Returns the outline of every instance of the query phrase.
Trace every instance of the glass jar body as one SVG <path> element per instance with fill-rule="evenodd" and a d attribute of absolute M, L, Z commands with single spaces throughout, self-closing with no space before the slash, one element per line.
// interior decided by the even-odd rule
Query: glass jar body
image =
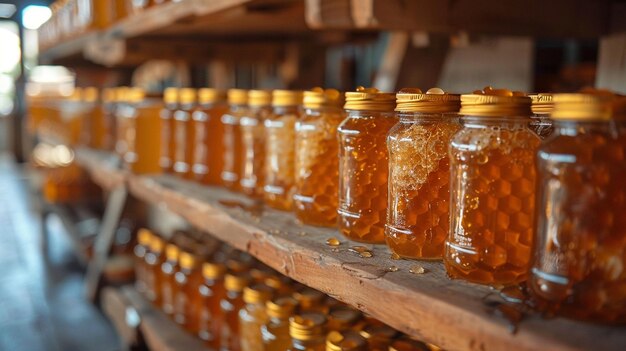
<path fill-rule="evenodd" d="M 161 142 L 159 164 L 163 172 L 169 173 L 173 172 L 174 157 L 176 150 L 176 134 L 175 130 L 176 124 L 174 118 L 174 113 L 176 109 L 176 105 L 166 104 L 160 111 L 161 135 Z"/>
<path fill-rule="evenodd" d="M 219 339 L 220 337 L 220 350 L 238 351 L 242 349 L 240 348 L 239 329 L 239 320 L 238 313 L 244 304 L 241 292 L 227 291 L 226 296 L 220 303 L 222 318 Z"/>
<path fill-rule="evenodd" d="M 170 260 L 166 260 L 161 266 L 162 283 L 161 284 L 161 307 L 164 313 L 171 317 L 173 316 L 174 310 L 174 300 L 176 283 L 175 279 L 175 275 L 178 270 L 178 266 L 177 261 Z"/>
<path fill-rule="evenodd" d="M 450 147 L 451 174 L 450 179 L 451 202 L 450 213 L 450 230 L 446 246 L 444 261 L 449 276 L 487 285 L 498 286 L 515 284 L 526 280 L 533 241 L 533 230 L 536 174 L 534 161 L 535 153 L 540 142 L 539 138 L 527 128 L 528 118 L 516 117 L 464 117 L 463 127 L 452 139 Z"/>
<path fill-rule="evenodd" d="M 345 112 L 340 108 L 330 108 L 306 109 L 301 119 L 296 122 L 296 139 L 294 211 L 298 219 L 303 223 L 312 225 L 333 227 L 337 226 L 337 219 L 339 171 L 338 153 L 339 145 L 337 138 L 337 130 L 339 125 L 345 118 Z"/>
<path fill-rule="evenodd" d="M 140 294 L 145 294 L 147 290 L 146 277 L 146 270 L 147 268 L 145 260 L 145 255 L 147 254 L 148 250 L 147 246 L 138 244 L 134 248 L 133 252 L 135 260 L 135 287 Z"/>
<path fill-rule="evenodd" d="M 228 113 L 224 114 L 221 118 L 221 122 L 223 126 L 223 145 L 224 149 L 223 160 L 223 167 L 221 175 L 222 184 L 231 190 L 240 191 L 240 181 L 243 167 L 242 156 L 242 143 L 240 119 L 248 113 L 247 107 L 240 105 L 231 105 Z"/>
<path fill-rule="evenodd" d="M 261 330 L 263 345 L 263 349 L 267 351 L 287 351 L 291 345 L 291 339 L 289 333 L 289 323 L 288 319 L 271 318 L 266 324 L 262 326 Z"/>
<path fill-rule="evenodd" d="M 262 197 L 263 193 L 264 180 L 265 148 L 265 138 L 264 123 L 271 113 L 271 106 L 257 106 L 249 108 L 249 114 L 241 118 L 242 150 L 242 156 L 243 167 L 241 181 L 242 192 L 247 195 L 254 198 Z"/>
<path fill-rule="evenodd" d="M 195 140 L 196 135 L 194 130 L 195 125 L 191 117 L 192 109 L 193 105 L 181 105 L 179 109 L 174 113 L 175 133 L 175 143 L 174 166 L 173 164 L 174 173 L 183 178 L 188 179 L 193 179 L 193 174 L 191 168 L 194 162 Z"/>
<path fill-rule="evenodd" d="M 386 145 L 386 139 L 388 131 L 399 121 L 394 112 L 358 111 L 348 111 L 348 117 L 338 126 L 339 150 L 339 179 L 338 224 L 341 233 L 348 238 L 357 241 L 369 243 L 381 243 L 385 241 L 385 229 L 387 206 L 388 156 Z"/>
<path fill-rule="evenodd" d="M 195 138 L 195 149 L 192 170 L 196 180 L 203 184 L 212 185 L 217 185 L 221 184 L 221 175 L 223 170 L 224 152 L 224 126 L 221 122 L 221 118 L 227 111 L 227 104 L 209 104 L 201 105 L 192 112 L 192 119 L 194 124 Z"/>
<path fill-rule="evenodd" d="M 267 324 L 268 317 L 265 311 L 265 303 L 256 303 L 254 304 L 246 304 L 245 307 L 240 310 L 239 315 L 239 328 L 241 351 L 264 351 L 263 346 L 261 328 L 266 322 Z"/>
<path fill-rule="evenodd" d="M 531 290 L 540 302 L 540 307 L 555 313 L 578 319 L 607 323 L 617 323 L 622 324 L 626 322 L 626 270 L 621 268 L 626 266 L 626 143 L 626 124 L 622 122 L 567 122 L 555 121 L 555 133 L 539 147 L 537 160 L 538 176 L 537 239 L 530 279 Z"/>
<path fill-rule="evenodd" d="M 553 132 L 554 128 L 553 127 L 553 123 L 548 114 L 536 114 L 531 116 L 531 120 L 529 124 L 531 130 L 536 134 L 543 140 L 550 136 Z"/>
<path fill-rule="evenodd" d="M 161 253 L 149 252 L 145 255 L 146 269 L 145 273 L 146 279 L 146 296 L 155 306 L 162 306 L 161 296 L 162 286 L 162 281 L 163 277 L 161 273 L 161 266 L 164 261 L 164 257 Z"/>
<path fill-rule="evenodd" d="M 174 274 L 176 285 L 174 293 L 174 321 L 184 326 L 184 328 L 194 335 L 198 335 L 198 316 L 199 306 L 197 306 L 197 299 L 193 299 L 196 295 L 201 282 L 201 274 L 199 268 L 190 269 L 182 268 Z"/>
<path fill-rule="evenodd" d="M 220 302 L 226 295 L 223 279 L 205 279 L 204 283 L 200 285 L 198 290 L 201 300 L 201 304 L 199 312 L 198 329 L 198 336 L 211 348 L 216 350 L 219 346 L 219 338 L 221 314 L 220 306 Z"/>

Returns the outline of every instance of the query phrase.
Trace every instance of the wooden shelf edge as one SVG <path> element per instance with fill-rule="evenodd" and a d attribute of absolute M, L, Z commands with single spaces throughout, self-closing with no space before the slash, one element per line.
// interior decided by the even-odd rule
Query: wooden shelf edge
<path fill-rule="evenodd" d="M 112 190 L 125 184 L 128 173 L 127 171 L 120 169 L 121 161 L 119 157 L 108 152 L 97 151 L 83 147 L 79 147 L 74 149 L 76 160 L 79 164 L 85 168 L 90 175 L 93 181 L 99 186 L 105 190 Z"/>

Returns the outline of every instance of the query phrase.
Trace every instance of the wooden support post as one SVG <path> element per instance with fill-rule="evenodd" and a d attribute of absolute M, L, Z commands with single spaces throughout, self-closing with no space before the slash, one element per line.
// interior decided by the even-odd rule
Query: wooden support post
<path fill-rule="evenodd" d="M 626 32 L 602 38 L 600 43 L 597 74 L 596 83 L 596 87 L 610 90 L 624 94 L 626 94 Z"/>

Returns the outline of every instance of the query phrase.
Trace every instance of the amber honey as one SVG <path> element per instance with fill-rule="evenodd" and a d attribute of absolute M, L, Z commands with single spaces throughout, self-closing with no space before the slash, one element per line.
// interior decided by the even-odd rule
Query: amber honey
<path fill-rule="evenodd" d="M 176 288 L 174 292 L 174 320 L 179 324 L 183 325 L 187 331 L 195 335 L 198 333 L 198 319 L 193 317 L 197 316 L 196 311 L 200 308 L 192 302 L 195 302 L 192 296 L 195 296 L 202 280 L 201 265 L 202 263 L 199 257 L 192 253 L 184 251 L 181 251 L 179 259 L 179 271 L 175 273 Z"/>
<path fill-rule="evenodd" d="M 266 304 L 272 297 L 274 292 L 272 288 L 264 284 L 255 284 L 248 287 L 244 288 L 243 298 L 245 305 L 239 312 L 239 334 L 241 349 L 243 351 L 264 351 L 261 331 L 261 327 L 267 323 L 269 318 L 266 312 Z"/>
<path fill-rule="evenodd" d="M 195 141 L 195 135 L 194 124 L 191 116 L 196 100 L 196 90 L 191 88 L 184 88 L 179 90 L 179 107 L 174 113 L 175 146 L 174 161 L 173 169 L 175 174 L 183 178 L 190 179 L 194 177 L 191 168 L 194 161 Z"/>
<path fill-rule="evenodd" d="M 226 350 L 237 351 L 241 350 L 239 335 L 239 311 L 244 306 L 243 295 L 243 289 L 250 283 L 250 277 L 244 273 L 228 273 L 225 277 L 226 296 L 222 299 L 220 304 L 222 317 L 220 335 L 220 349 Z"/>
<path fill-rule="evenodd" d="M 346 117 L 342 107 L 343 97 L 336 89 L 325 90 L 318 88 L 313 90 L 304 92 L 304 112 L 302 116 L 296 123 L 296 154 L 295 161 L 296 165 L 295 178 L 294 211 L 298 219 L 305 224 L 333 227 L 337 226 L 337 220 L 339 165 L 337 156 L 339 151 L 339 144 L 337 138 L 337 129 L 339 125 Z"/>
<path fill-rule="evenodd" d="M 326 322 L 326 318 L 322 313 L 309 312 L 307 313 L 301 313 L 290 318 L 289 327 L 289 332 L 291 339 L 291 345 L 288 350 L 295 351 L 323 351 L 326 349 L 325 344 L 325 340 L 326 330 L 325 326 Z"/>
<path fill-rule="evenodd" d="M 554 99 L 554 135 L 540 146 L 537 156 L 538 179 L 537 240 L 534 250 L 534 259 L 529 285 L 541 308 L 554 313 L 578 319 L 605 323 L 626 324 L 626 225 L 626 121 L 626 98 L 608 95 L 570 94 L 555 94 Z"/>
<path fill-rule="evenodd" d="M 103 149 L 109 151 L 115 151 L 117 137 L 116 136 L 117 129 L 116 124 L 116 108 L 117 104 L 116 97 L 116 90 L 113 88 L 107 88 L 102 90 L 102 102 L 101 109 L 103 117 L 104 130 Z"/>
<path fill-rule="evenodd" d="M 210 263 L 208 262 L 203 264 L 202 273 L 203 271 L 204 282 L 199 287 L 198 291 L 200 298 L 200 302 L 198 326 L 198 336 L 210 347 L 214 349 L 218 349 L 219 345 L 220 322 L 221 318 L 220 302 L 225 297 L 226 293 L 224 285 L 224 274 L 226 269 L 224 265 L 220 263 Z"/>
<path fill-rule="evenodd" d="M 545 139 L 551 135 L 553 131 L 553 123 L 550 117 L 553 107 L 552 98 L 553 98 L 552 94 L 534 94 L 529 96 L 532 100 L 532 112 L 531 121 L 529 125 L 531 130 L 535 132 L 542 140 Z"/>
<path fill-rule="evenodd" d="M 180 250 L 178 246 L 172 243 L 170 243 L 165 246 L 165 253 L 166 259 L 161 266 L 161 274 L 162 278 L 161 283 L 161 307 L 164 313 L 171 317 L 174 315 L 174 304 L 175 292 L 179 293 L 176 284 L 175 275 L 179 270 L 178 260 L 179 261 Z"/>
<path fill-rule="evenodd" d="M 533 230 L 536 178 L 534 157 L 540 139 L 527 128 L 530 112 L 530 99 L 522 94 L 487 88 L 483 91 L 461 96 L 462 106 L 461 110 L 463 127 L 452 139 L 450 150 L 451 174 L 451 223 L 444 260 L 446 269 L 450 277 L 463 279 L 478 283 L 498 286 L 514 284 L 526 280 L 533 242 Z"/>
<path fill-rule="evenodd" d="M 386 139 L 388 131 L 399 121 L 394 113 L 395 103 L 395 94 L 382 93 L 375 89 L 367 89 L 360 87 L 357 91 L 346 93 L 346 101 L 345 108 L 349 116 L 341 123 L 338 129 L 339 145 L 339 192 L 338 223 L 341 233 L 352 240 L 370 243 L 380 243 L 385 241 L 385 226 L 387 211 L 387 195 L 388 155 L 386 147 Z"/>
<path fill-rule="evenodd" d="M 289 333 L 289 318 L 293 315 L 297 303 L 293 298 L 286 296 L 280 296 L 266 303 L 266 312 L 269 318 L 265 324 L 261 327 L 261 332 L 263 344 L 263 349 L 267 351 L 285 351 L 291 346 L 291 339 Z"/>
<path fill-rule="evenodd" d="M 337 331 L 333 331 L 329 332 L 326 338 L 326 351 L 365 351 L 369 350 L 368 344 L 365 338 L 361 336 L 358 332 L 351 330 L 347 330 L 341 332 Z"/>
<path fill-rule="evenodd" d="M 396 95 L 398 115 L 401 121 L 390 130 L 387 140 L 389 155 L 388 213 L 386 228 L 386 242 L 393 252 L 402 257 L 420 259 L 442 259 L 444 250 L 444 243 L 447 237 L 449 228 L 449 178 L 450 170 L 448 152 L 448 146 L 452 137 L 460 128 L 457 115 L 460 105 L 460 95 L 445 94 L 441 89 L 434 88 L 424 94 L 418 89 L 403 89 Z"/>
<path fill-rule="evenodd" d="M 135 265 L 135 278 L 136 276 L 135 286 L 138 291 L 144 295 L 147 291 L 147 271 L 148 267 L 145 260 L 145 257 L 149 250 L 151 243 L 152 238 L 152 234 L 148 229 L 140 228 L 137 234 L 137 244 L 134 249 Z"/>
<path fill-rule="evenodd" d="M 295 175 L 295 124 L 300 116 L 300 106 L 302 102 L 302 91 L 274 90 L 272 100 L 273 112 L 265 122 L 266 153 L 265 172 L 264 201 L 268 206 L 285 211 L 291 210 L 294 191 Z"/>
<path fill-rule="evenodd" d="M 396 330 L 382 323 L 378 322 L 368 323 L 363 326 L 359 332 L 367 341 L 368 346 L 369 350 L 374 351 L 387 351 L 393 340 L 398 334 Z"/>
<path fill-rule="evenodd" d="M 176 150 L 176 139 L 174 114 L 178 107 L 178 88 L 165 88 L 163 97 L 164 105 L 160 112 L 161 133 L 160 148 L 160 153 L 159 164 L 163 172 L 173 172 L 174 157 Z"/>
<path fill-rule="evenodd" d="M 161 306 L 162 304 L 161 296 L 162 286 L 162 281 L 161 266 L 165 259 L 165 255 L 163 254 L 164 242 L 160 237 L 153 235 L 150 244 L 150 248 L 145 257 L 146 266 L 147 266 L 145 277 L 146 277 L 146 296 L 151 302 L 157 306 Z"/>
<path fill-rule="evenodd" d="M 131 118 L 129 116 L 132 112 L 128 102 L 128 97 L 130 89 L 129 87 L 119 87 L 114 89 L 115 101 L 115 111 L 114 109 L 115 117 L 115 142 L 114 149 L 117 155 L 124 159 L 129 147 L 129 140 L 134 138 L 134 130 L 131 126 Z"/>
<path fill-rule="evenodd" d="M 271 113 L 271 100 L 272 96 L 270 91 L 262 90 L 250 90 L 248 96 L 248 114 L 242 117 L 241 122 L 242 144 L 242 160 L 243 164 L 242 177 L 240 183 L 242 192 L 252 197 L 262 197 L 263 193 L 264 180 L 265 150 L 265 142 L 264 123 Z"/>
<path fill-rule="evenodd" d="M 223 170 L 224 142 L 223 138 L 224 130 L 221 118 L 227 111 L 228 106 L 225 103 L 225 92 L 214 89 L 204 88 L 198 90 L 198 105 L 192 113 L 195 135 L 195 144 L 194 159 L 192 170 L 196 180 L 204 184 L 216 185 L 221 184 L 221 175 Z"/>
<path fill-rule="evenodd" d="M 161 109 L 161 103 L 160 99 L 154 98 L 147 98 L 143 89 L 137 88 L 130 88 L 127 93 L 127 104 L 122 106 L 122 110 L 120 114 L 122 117 L 123 140 L 125 145 L 125 150 L 123 150 L 123 158 L 128 169 L 134 173 L 140 174 L 151 173 L 158 173 L 161 169 L 159 165 L 160 148 L 158 147 L 161 133 L 159 119 L 159 113 Z"/>
<path fill-rule="evenodd" d="M 247 105 L 248 99 L 248 91 L 239 89 L 230 89 L 228 92 L 229 111 L 221 117 L 221 122 L 223 126 L 223 169 L 221 175 L 222 184 L 232 190 L 237 191 L 241 189 L 240 182 L 243 168 L 241 128 L 240 121 L 242 117 L 248 114 L 248 109 Z"/>

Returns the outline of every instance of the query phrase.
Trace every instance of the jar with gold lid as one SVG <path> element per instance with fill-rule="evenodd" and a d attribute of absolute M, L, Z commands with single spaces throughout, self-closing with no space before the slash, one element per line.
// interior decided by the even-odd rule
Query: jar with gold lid
<path fill-rule="evenodd" d="M 272 94 L 272 113 L 264 122 L 265 128 L 266 150 L 264 200 L 267 205 L 274 208 L 287 211 L 292 209 L 292 203 L 295 179 L 295 123 L 299 119 L 302 100 L 302 91 L 274 90 Z"/>
<path fill-rule="evenodd" d="M 145 274 L 146 280 L 146 298 L 156 306 L 162 306 L 161 300 L 162 282 L 161 266 L 165 259 L 163 252 L 165 244 L 164 240 L 157 235 L 153 235 L 150 243 L 149 250 L 145 256 L 146 270 Z"/>
<path fill-rule="evenodd" d="M 527 128 L 531 111 L 531 99 L 521 93 L 489 88 L 461 96 L 461 111 L 463 128 L 452 137 L 450 149 L 451 176 L 450 181 L 451 200 L 450 215 L 450 232 L 447 240 L 444 263 L 449 276 L 487 285 L 498 286 L 512 285 L 526 280 L 530 262 L 533 237 L 536 175 L 534 161 L 534 155 L 541 140 Z"/>
<path fill-rule="evenodd" d="M 242 175 L 240 183 L 243 193 L 255 198 L 263 196 L 264 177 L 265 145 L 264 122 L 270 116 L 272 109 L 271 105 L 272 99 L 272 95 L 271 91 L 265 90 L 250 90 L 248 94 L 248 113 L 241 118 L 242 150 L 243 154 L 242 159 L 243 166 Z"/>
<path fill-rule="evenodd" d="M 221 327 L 220 332 L 220 345 L 219 349 L 224 350 L 232 350 L 237 351 L 241 350 L 239 335 L 239 318 L 238 314 L 240 310 L 244 305 L 243 296 L 243 289 L 250 284 L 251 279 L 247 273 L 228 273 L 225 277 L 225 284 L 226 294 L 220 303 L 222 319 L 220 323 Z"/>
<path fill-rule="evenodd" d="M 228 107 L 226 103 L 226 93 L 220 90 L 209 88 L 202 88 L 198 90 L 198 105 L 192 112 L 193 128 L 195 132 L 195 150 L 193 153 L 194 161 L 193 159 L 192 171 L 196 180 L 204 184 L 216 185 L 221 184 L 221 174 L 223 170 L 224 140 L 223 141 L 224 129 L 220 119 L 227 111 Z"/>
<path fill-rule="evenodd" d="M 529 95 L 532 101 L 532 113 L 530 125 L 530 129 L 536 133 L 542 140 L 545 139 L 551 135 L 553 130 L 552 123 L 553 125 L 550 115 L 553 109 L 553 94 L 539 93 L 541 94 L 533 94 Z"/>
<path fill-rule="evenodd" d="M 333 227 L 337 226 L 338 186 L 338 150 L 337 129 L 339 125 L 345 118 L 345 113 L 343 109 L 343 96 L 338 90 L 315 88 L 310 91 L 305 91 L 303 103 L 304 113 L 295 125 L 296 133 L 295 179 L 294 210 L 297 218 L 304 224 Z"/>
<path fill-rule="evenodd" d="M 238 191 L 241 189 L 240 184 L 241 176 L 243 168 L 241 128 L 240 121 L 242 117 L 248 114 L 248 91 L 241 89 L 231 89 L 227 91 L 229 111 L 222 116 L 221 120 L 223 127 L 223 145 L 224 149 L 223 160 L 223 167 L 221 176 L 222 184 L 231 190 Z"/>
<path fill-rule="evenodd" d="M 134 249 L 133 253 L 135 258 L 135 286 L 138 292 L 145 294 L 147 290 L 146 275 L 146 271 L 148 268 L 145 261 L 145 257 L 149 250 L 153 234 L 148 230 L 144 228 L 140 228 L 137 233 L 137 244 Z"/>
<path fill-rule="evenodd" d="M 448 94 L 436 87 L 424 93 L 418 89 L 403 89 L 396 94 L 396 108 L 400 121 L 390 131 L 387 138 L 389 157 L 388 211 L 386 227 L 386 243 L 394 253 L 404 258 L 425 259 L 442 259 L 449 228 L 449 185 L 450 171 L 448 148 L 451 138 L 460 128 L 457 114 L 460 108 L 460 95 Z"/>
<path fill-rule="evenodd" d="M 291 339 L 291 345 L 289 348 L 290 351 L 325 351 L 325 340 L 326 330 L 325 326 L 326 322 L 326 318 L 322 313 L 309 312 L 299 314 L 290 318 L 289 327 L 289 332 Z"/>
<path fill-rule="evenodd" d="M 160 112 L 161 130 L 161 142 L 159 163 L 162 171 L 168 173 L 173 171 L 173 161 L 176 150 L 175 135 L 176 137 L 174 114 L 178 107 L 178 99 L 179 89 L 177 88 L 171 87 L 165 89 L 163 95 L 163 107 Z"/>
<path fill-rule="evenodd" d="M 360 311 L 349 306 L 341 304 L 341 305 L 331 306 L 327 314 L 327 331 L 339 331 L 341 332 L 346 330 L 351 329 L 360 321 L 363 316 Z"/>
<path fill-rule="evenodd" d="M 626 112 L 626 98 L 601 91 L 589 92 L 585 94 L 554 94 L 552 118 L 554 123 L 554 134 L 542 143 L 537 154 L 538 190 L 536 233 L 537 242 L 534 247 L 534 258 L 529 283 L 531 291 L 538 301 L 538 307 L 551 313 L 588 321 L 615 324 L 626 324 Z"/>
<path fill-rule="evenodd" d="M 132 125 L 130 117 L 128 117 L 131 113 L 128 99 L 130 90 L 132 88 L 123 86 L 114 88 L 113 92 L 115 104 L 114 115 L 115 113 L 115 136 L 114 149 L 117 155 L 123 160 L 128 149 L 129 138 L 134 137 L 134 133 L 131 133 L 131 129 Z"/>
<path fill-rule="evenodd" d="M 243 294 L 244 306 L 239 312 L 239 334 L 241 349 L 242 351 L 263 350 L 263 344 L 261 331 L 261 327 L 267 323 L 269 317 L 266 311 L 266 304 L 273 296 L 275 290 L 264 284 L 255 284 L 244 288 Z"/>
<path fill-rule="evenodd" d="M 157 96 L 148 95 L 142 88 L 129 88 L 126 93 L 126 103 L 123 107 L 121 114 L 124 126 L 124 139 L 126 143 L 126 149 L 123 157 L 127 168 L 134 173 L 138 174 L 155 173 L 159 173 L 161 169 L 159 165 L 160 149 L 156 147 L 159 143 L 161 133 L 159 119 L 159 114 L 161 107 L 161 98 Z"/>
<path fill-rule="evenodd" d="M 339 149 L 339 184 L 338 225 L 342 234 L 352 240 L 369 243 L 381 243 L 385 241 L 385 227 L 387 211 L 388 152 L 386 146 L 387 133 L 398 121 L 395 112 L 395 93 L 380 93 L 377 89 L 359 87 L 356 92 L 347 92 L 345 106 L 348 116 L 338 127 Z"/>
<path fill-rule="evenodd" d="M 179 247 L 173 243 L 168 243 L 165 247 L 165 254 L 166 258 L 161 267 L 162 282 L 161 287 L 161 308 L 166 315 L 173 317 L 174 311 L 174 299 L 176 288 L 175 274 L 179 271 L 179 264 L 178 264 L 180 252 Z"/>
<path fill-rule="evenodd" d="M 198 322 L 196 312 L 200 306 L 195 306 L 193 297 L 198 289 L 202 281 L 202 277 L 201 266 L 202 262 L 200 257 L 194 253 L 186 251 L 181 251 L 179 258 L 179 269 L 174 275 L 176 287 L 174 297 L 174 321 L 183 326 L 188 331 L 194 335 L 198 334 Z"/>
<path fill-rule="evenodd" d="M 116 88 L 106 88 L 102 90 L 102 99 L 101 110 L 102 110 L 105 133 L 103 144 L 103 149 L 109 151 L 115 151 L 117 127 L 116 114 L 117 101 L 116 97 Z"/>
<path fill-rule="evenodd" d="M 330 331 L 326 338 L 326 351 L 365 351 L 369 350 L 367 342 L 358 332 L 351 330 L 341 331 L 343 332 L 335 331 Z"/>
<path fill-rule="evenodd" d="M 285 351 L 291 346 L 291 339 L 289 335 L 289 318 L 293 315 L 297 303 L 295 299 L 287 296 L 280 296 L 271 300 L 266 303 L 266 311 L 268 318 L 267 322 L 261 327 L 261 332 L 263 344 L 263 349 L 269 351 Z"/>
<path fill-rule="evenodd" d="M 309 287 L 304 287 L 293 293 L 293 297 L 297 302 L 298 304 L 297 308 L 299 313 L 311 312 L 315 312 L 326 313 L 328 310 L 328 308 L 324 302 L 326 296 L 321 292 L 317 290 L 313 289 Z"/>
<path fill-rule="evenodd" d="M 189 179 L 194 178 L 191 169 L 194 159 L 195 137 L 194 123 L 191 117 L 193 108 L 197 100 L 197 93 L 196 89 L 190 88 L 183 88 L 179 90 L 178 99 L 178 108 L 174 113 L 175 148 L 173 169 L 175 174 L 182 178 Z"/>
<path fill-rule="evenodd" d="M 199 338 L 205 342 L 208 347 L 215 349 L 219 348 L 220 314 L 220 301 L 225 297 L 226 291 L 224 285 L 224 277 L 226 270 L 225 264 L 218 262 L 204 262 L 202 268 L 203 282 L 199 287 L 198 291 L 200 298 L 198 333 Z"/>

